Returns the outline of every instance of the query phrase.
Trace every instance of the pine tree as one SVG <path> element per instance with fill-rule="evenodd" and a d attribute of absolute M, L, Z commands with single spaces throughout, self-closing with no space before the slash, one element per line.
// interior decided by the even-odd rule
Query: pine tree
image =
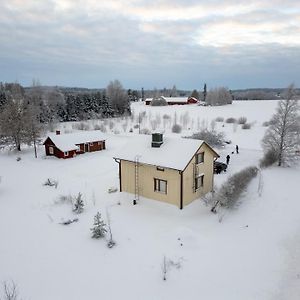
<path fill-rule="evenodd" d="M 203 101 L 206 101 L 207 91 L 207 87 L 205 82 L 203 92 Z"/>
<path fill-rule="evenodd" d="M 81 195 L 80 191 L 75 199 L 74 207 L 73 211 L 78 214 L 82 213 L 84 209 L 84 203 L 82 197 L 82 193 Z"/>
<path fill-rule="evenodd" d="M 90 229 L 92 232 L 92 238 L 97 238 L 95 239 L 102 238 L 103 238 L 107 232 L 106 226 L 107 228 L 107 226 L 101 218 L 101 214 L 102 213 L 98 212 L 97 213 L 94 217 L 94 226 Z"/>

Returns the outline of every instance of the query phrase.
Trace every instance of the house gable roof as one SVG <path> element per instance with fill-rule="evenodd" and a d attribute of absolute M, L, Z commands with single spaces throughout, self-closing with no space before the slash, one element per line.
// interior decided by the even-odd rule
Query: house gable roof
<path fill-rule="evenodd" d="M 60 135 L 50 134 L 45 140 L 43 144 L 47 141 L 48 137 L 53 142 L 58 149 L 64 152 L 79 149 L 77 145 L 85 143 L 95 142 L 100 141 L 104 141 L 105 139 L 104 135 L 100 132 L 98 131 L 83 131 L 85 132 L 80 132 L 68 134 L 64 134 Z"/>
<path fill-rule="evenodd" d="M 205 142 L 201 140 L 182 138 L 164 137 L 164 141 L 160 148 L 155 148 L 151 147 L 151 136 L 135 136 L 137 137 L 128 138 L 127 144 L 123 147 L 121 151 L 115 155 L 115 159 L 119 159 L 134 162 L 138 157 L 139 163 L 158 166 L 183 171 L 193 157 L 201 146 Z M 215 151 L 212 148 L 211 150 L 217 155 Z"/>

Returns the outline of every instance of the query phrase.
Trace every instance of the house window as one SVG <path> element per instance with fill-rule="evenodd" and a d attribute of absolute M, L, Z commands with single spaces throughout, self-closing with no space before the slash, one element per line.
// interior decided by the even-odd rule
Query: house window
<path fill-rule="evenodd" d="M 92 146 L 93 146 L 93 142 L 90 142 L 89 145 Z"/>
<path fill-rule="evenodd" d="M 68 156 L 69 154 L 69 152 L 67 150 L 65 153 L 64 151 L 64 156 Z"/>
<path fill-rule="evenodd" d="M 101 145 L 101 143 L 102 142 L 98 141 L 98 145 Z"/>
<path fill-rule="evenodd" d="M 164 171 L 164 168 L 160 167 L 155 168 L 158 170 L 156 171 Z"/>
<path fill-rule="evenodd" d="M 204 162 L 204 152 L 200 152 L 202 153 L 197 153 L 196 156 L 196 164 L 199 164 Z"/>
<path fill-rule="evenodd" d="M 154 191 L 162 193 L 167 194 L 167 181 L 159 179 L 154 178 Z"/>
<path fill-rule="evenodd" d="M 53 147 L 49 147 L 49 154 L 53 155 L 54 153 L 54 148 Z"/>
<path fill-rule="evenodd" d="M 195 190 L 200 189 L 198 188 L 203 187 L 204 181 L 204 175 L 200 175 L 200 176 L 195 177 Z"/>

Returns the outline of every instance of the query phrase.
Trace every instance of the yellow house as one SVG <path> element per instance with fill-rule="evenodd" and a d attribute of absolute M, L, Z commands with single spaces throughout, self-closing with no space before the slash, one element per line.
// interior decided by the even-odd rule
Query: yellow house
<path fill-rule="evenodd" d="M 154 133 L 151 141 L 149 136 L 139 136 L 128 139 L 128 143 L 123 147 L 121 153 L 117 154 L 114 158 L 119 164 L 119 177 L 120 191 L 135 194 L 134 204 L 140 196 L 165 202 L 178 206 L 180 209 L 209 192 L 213 191 L 213 182 L 214 178 L 213 167 L 214 160 L 219 156 L 208 144 L 203 141 L 184 138 L 179 139 L 177 138 L 168 137 L 163 140 L 163 136 L 159 133 Z"/>

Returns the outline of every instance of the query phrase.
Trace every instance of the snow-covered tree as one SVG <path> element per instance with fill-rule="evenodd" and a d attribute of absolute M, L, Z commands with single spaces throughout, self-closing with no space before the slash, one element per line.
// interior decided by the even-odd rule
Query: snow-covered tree
<path fill-rule="evenodd" d="M 128 96 L 122 85 L 119 80 L 115 80 L 110 82 L 106 89 L 106 94 L 109 100 L 111 106 L 114 111 L 118 114 L 122 114 L 130 112 Z"/>
<path fill-rule="evenodd" d="M 90 230 L 92 231 L 92 238 L 97 238 L 95 239 L 102 238 L 103 238 L 107 232 L 107 228 L 106 230 L 107 225 L 104 222 L 101 217 L 101 213 L 100 212 L 96 212 L 98 213 L 94 216 L 94 222 L 93 226 Z"/>
<path fill-rule="evenodd" d="M 287 89 L 285 93 L 285 99 L 279 101 L 276 112 L 272 117 L 270 121 L 270 125 L 268 128 L 262 141 L 262 143 L 265 153 L 272 151 L 277 157 L 278 166 L 284 165 L 289 163 L 295 156 L 296 150 L 299 150 L 300 144 L 300 127 L 299 104 L 297 99 L 295 99 L 295 95 L 294 86 L 290 85 Z"/>
<path fill-rule="evenodd" d="M 84 203 L 82 198 L 82 194 L 79 192 L 77 196 L 75 198 L 73 211 L 78 214 L 82 213 L 84 209 Z"/>
<path fill-rule="evenodd" d="M 219 88 L 212 89 L 207 93 L 206 100 L 207 104 L 210 105 L 215 106 L 220 105 L 231 104 L 232 102 L 232 96 L 229 91 L 228 88 L 222 87 L 217 87 Z"/>

